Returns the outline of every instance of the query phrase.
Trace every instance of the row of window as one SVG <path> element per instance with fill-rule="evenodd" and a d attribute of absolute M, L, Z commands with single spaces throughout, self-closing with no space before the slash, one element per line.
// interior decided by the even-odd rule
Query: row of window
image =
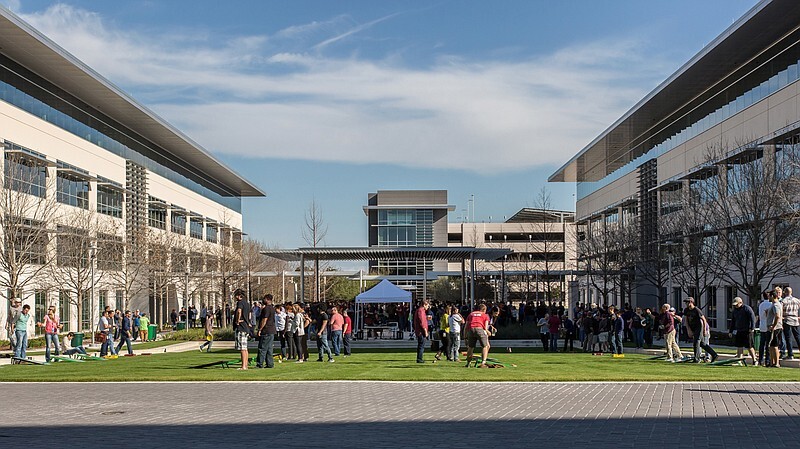
<path fill-rule="evenodd" d="M 233 230 L 224 229 L 220 232 L 216 223 L 211 222 L 199 217 L 189 217 L 185 211 L 181 210 L 174 210 L 170 215 L 169 230 L 173 233 L 183 235 L 187 235 L 187 220 L 189 225 L 189 236 L 200 240 L 204 239 L 209 242 L 229 246 L 233 237 L 234 241 L 241 238 L 239 233 Z M 163 201 L 151 196 L 148 202 L 148 223 L 150 227 L 163 230 L 167 230 L 167 211 L 169 206 Z"/>

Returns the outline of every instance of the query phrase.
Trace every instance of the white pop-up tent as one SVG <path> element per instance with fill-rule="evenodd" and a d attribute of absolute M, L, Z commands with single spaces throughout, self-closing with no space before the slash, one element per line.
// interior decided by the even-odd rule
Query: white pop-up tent
<path fill-rule="evenodd" d="M 370 289 L 356 296 L 356 310 L 357 322 L 361 322 L 359 328 L 363 328 L 363 304 L 388 303 L 409 303 L 409 316 L 411 311 L 412 293 L 398 287 L 388 280 L 385 279 Z"/>

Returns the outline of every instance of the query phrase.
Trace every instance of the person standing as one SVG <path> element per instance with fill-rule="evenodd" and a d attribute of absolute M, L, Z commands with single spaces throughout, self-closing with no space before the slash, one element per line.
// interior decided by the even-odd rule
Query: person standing
<path fill-rule="evenodd" d="M 439 361 L 443 353 L 448 361 L 451 361 L 450 352 L 450 341 L 449 334 L 450 330 L 449 321 L 449 307 L 446 305 L 440 316 L 439 321 L 439 331 L 440 347 L 434 357 L 435 361 Z"/>
<path fill-rule="evenodd" d="M 98 323 L 98 330 L 100 334 L 102 342 L 101 343 L 100 356 L 103 357 L 109 355 L 110 350 L 113 355 L 113 346 L 112 348 L 113 341 L 110 336 L 112 327 L 110 320 L 110 311 L 106 310 L 101 316 Z"/>
<path fill-rule="evenodd" d="M 562 322 L 562 326 L 564 330 L 564 345 L 563 352 L 573 352 L 574 350 L 575 329 L 576 327 L 573 321 L 569 317 L 568 315 L 564 315 Z"/>
<path fill-rule="evenodd" d="M 62 326 L 55 314 L 54 310 L 50 309 L 45 316 L 43 322 L 39 323 L 36 323 L 37 326 L 44 329 L 45 333 L 46 355 L 46 362 L 50 362 L 51 358 L 51 345 L 53 346 L 56 356 L 60 355 L 59 338 L 58 333 Z"/>
<path fill-rule="evenodd" d="M 258 321 L 258 325 L 256 334 L 259 338 L 258 349 L 258 354 L 256 364 L 256 368 L 274 368 L 274 363 L 273 350 L 275 334 L 277 333 L 276 318 L 276 308 L 272 305 L 273 297 L 271 294 L 267 294 L 262 301 L 263 305 L 260 309 L 260 313 Z"/>
<path fill-rule="evenodd" d="M 451 345 L 450 348 L 450 353 L 448 357 L 451 361 L 459 362 L 461 335 L 461 327 L 464 319 L 460 314 L 457 307 L 453 306 L 451 309 L 448 324 L 449 324 L 450 340 Z"/>
<path fill-rule="evenodd" d="M 690 297 L 683 301 L 686 305 L 683 314 L 683 318 L 687 329 L 688 335 L 692 340 L 694 352 L 694 363 L 700 363 L 700 348 L 704 349 L 710 355 L 712 364 L 718 357 L 718 355 L 711 346 L 703 342 L 702 338 L 704 330 L 707 324 L 705 316 L 695 304 L 694 298 Z"/>
<path fill-rule="evenodd" d="M 661 314 L 659 318 L 659 328 L 663 334 L 665 339 L 665 345 L 667 356 L 666 362 L 675 362 L 679 359 L 683 359 L 683 355 L 676 341 L 676 333 L 674 316 L 670 311 L 670 304 L 666 303 L 661 307 Z"/>
<path fill-rule="evenodd" d="M 341 352 L 342 340 L 343 336 L 344 320 L 343 316 L 339 313 L 338 308 L 335 306 L 331 308 L 330 324 L 332 348 L 334 355 L 338 357 Z"/>
<path fill-rule="evenodd" d="M 140 334 L 141 318 L 140 310 L 136 310 L 133 314 L 132 340 L 135 341 L 139 338 Z"/>
<path fill-rule="evenodd" d="M 16 340 L 16 344 L 14 356 L 17 358 L 25 359 L 27 355 L 26 353 L 28 341 L 28 324 L 30 317 L 29 310 L 30 312 L 30 306 L 26 304 L 21 309 L 20 313 L 16 316 L 16 320 L 14 323 L 15 336 Z"/>
<path fill-rule="evenodd" d="M 351 354 L 352 328 L 352 320 L 349 315 L 348 307 L 344 307 L 342 312 L 344 320 L 343 335 L 343 349 L 344 357 L 349 357 Z"/>
<path fill-rule="evenodd" d="M 612 352 L 618 355 L 623 354 L 623 335 L 626 323 L 622 315 L 617 311 L 612 310 L 610 314 L 610 337 L 612 349 Z"/>
<path fill-rule="evenodd" d="M 328 327 L 329 317 L 327 313 L 325 304 L 324 303 L 320 305 L 319 313 L 316 320 L 315 327 L 315 333 L 317 342 L 318 354 L 317 362 L 324 362 L 323 354 L 327 354 L 329 364 L 334 362 L 331 350 L 328 343 L 328 333 L 327 329 Z"/>
<path fill-rule="evenodd" d="M 485 369 L 490 347 L 488 338 L 489 336 L 489 317 L 486 313 L 486 304 L 480 304 L 468 317 L 465 324 L 467 345 L 466 367 L 469 367 L 477 342 L 480 341 L 482 348 L 482 358 L 480 367 Z"/>
<path fill-rule="evenodd" d="M 240 351 L 241 361 L 241 367 L 237 370 L 247 370 L 249 361 L 248 340 L 250 332 L 250 324 L 249 324 L 251 309 L 249 302 L 245 298 L 244 291 L 238 288 L 234 293 L 234 298 L 237 300 L 232 323 L 235 333 L 235 349 Z"/>
<path fill-rule="evenodd" d="M 275 307 L 275 321 L 277 334 L 280 344 L 281 351 L 281 355 L 278 361 L 282 364 L 282 360 L 287 358 L 287 351 L 286 324 L 287 314 L 285 310 L 283 305 L 279 305 Z"/>
<path fill-rule="evenodd" d="M 302 305 L 296 303 L 293 306 L 294 311 L 295 345 L 297 351 L 298 357 L 297 363 L 302 363 L 308 359 L 308 355 L 307 342 L 305 338 L 306 334 L 305 328 L 307 327 L 307 319 L 301 306 Z"/>
<path fill-rule="evenodd" d="M 294 317 L 294 311 L 293 306 L 290 302 L 284 304 L 285 314 L 286 312 L 285 321 L 284 339 L 286 339 L 288 351 L 287 359 L 297 359 L 297 350 L 295 346 L 295 340 L 294 336 L 296 332 Z"/>
<path fill-rule="evenodd" d="M 561 326 L 561 321 L 558 315 L 554 313 L 548 319 L 549 346 L 549 351 L 554 353 L 558 352 L 558 339 L 559 333 Z"/>
<path fill-rule="evenodd" d="M 655 328 L 655 317 L 652 312 L 651 308 L 646 308 L 642 320 L 643 330 L 644 344 L 647 348 L 651 348 L 653 344 L 653 332 Z"/>
<path fill-rule="evenodd" d="M 144 342 L 148 341 L 148 333 L 150 322 L 145 312 L 141 313 L 139 320 L 140 324 L 139 334 L 140 332 L 140 340 Z"/>
<path fill-rule="evenodd" d="M 755 314 L 752 308 L 748 305 L 744 304 L 742 298 L 737 296 L 733 301 L 733 309 L 729 327 L 729 336 L 733 337 L 735 345 L 737 348 L 737 358 L 741 358 L 746 347 L 752 359 L 753 365 L 758 366 L 758 362 L 753 345 L 756 320 Z"/>
<path fill-rule="evenodd" d="M 203 328 L 205 328 L 205 321 L 208 316 L 208 309 L 205 304 L 203 304 L 200 313 L 199 318 L 200 316 L 200 323 Z"/>
<path fill-rule="evenodd" d="M 427 313 L 430 307 L 430 303 L 428 299 L 423 299 L 422 303 L 415 312 L 413 320 L 414 331 L 417 339 L 417 354 L 416 363 L 424 363 L 424 358 L 423 360 L 425 346 L 429 335 L 429 330 L 428 326 Z"/>
<path fill-rule="evenodd" d="M 549 314 L 545 313 L 537 322 L 537 326 L 539 327 L 540 338 L 544 352 L 548 352 L 549 348 Z M 469 331 L 469 329 L 466 330 Z"/>
<path fill-rule="evenodd" d="M 761 336 L 758 352 L 758 363 L 763 366 L 767 366 L 771 365 L 771 359 L 769 345 L 771 338 L 771 331 L 769 328 L 770 322 L 767 317 L 769 309 L 772 309 L 772 303 L 770 299 L 769 293 L 764 293 L 758 307 L 759 321 L 759 329 Z"/>
<path fill-rule="evenodd" d="M 637 307 L 634 312 L 633 316 L 631 318 L 631 328 L 633 335 L 636 349 L 642 349 L 644 346 L 644 329 L 642 312 L 641 308 Z"/>
<path fill-rule="evenodd" d="M 791 287 L 784 288 L 784 297 L 782 302 L 783 314 L 784 341 L 787 353 L 787 360 L 794 360 L 792 339 L 793 337 L 796 344 L 796 348 L 800 350 L 800 319 L 797 314 L 800 310 L 800 299 L 793 297 Z"/>
<path fill-rule="evenodd" d="M 8 316 L 6 324 L 6 329 L 10 344 L 10 351 L 16 351 L 16 345 L 15 324 L 18 318 L 21 313 L 22 307 L 20 298 L 13 298 L 11 301 L 11 305 Z"/>
<path fill-rule="evenodd" d="M 769 297 L 772 305 L 767 311 L 766 318 L 768 325 L 768 331 L 771 333 L 769 341 L 769 347 L 771 363 L 771 367 L 780 368 L 780 360 L 779 353 L 783 338 L 783 330 L 782 326 L 783 320 L 783 311 L 781 303 L 779 301 L 779 296 L 775 292 L 771 292 Z"/>
<path fill-rule="evenodd" d="M 206 352 L 210 352 L 213 342 L 213 334 L 214 314 L 207 314 L 205 318 L 202 320 L 204 328 L 204 334 L 206 341 L 200 345 L 199 349 L 202 353 L 204 347 L 206 348 Z"/>
<path fill-rule="evenodd" d="M 127 347 L 128 356 L 133 354 L 131 345 L 132 329 L 132 314 L 130 310 L 126 310 L 124 316 L 122 317 L 120 331 L 120 337 L 119 342 L 116 348 L 116 351 L 118 354 L 124 343 Z"/>

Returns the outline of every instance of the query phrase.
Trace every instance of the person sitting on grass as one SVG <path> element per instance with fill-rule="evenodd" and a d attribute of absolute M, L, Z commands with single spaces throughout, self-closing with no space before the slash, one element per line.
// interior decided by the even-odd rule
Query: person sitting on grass
<path fill-rule="evenodd" d="M 467 360 L 466 367 L 469 367 L 477 341 L 481 341 L 482 351 L 482 358 L 480 368 L 487 368 L 486 362 L 490 347 L 488 339 L 489 333 L 489 318 L 486 312 L 486 304 L 481 304 L 467 317 L 465 327 L 467 332 L 466 336 L 467 344 Z"/>
<path fill-rule="evenodd" d="M 72 341 L 75 335 L 74 332 L 70 332 L 65 336 L 63 337 L 62 344 L 63 351 L 64 355 L 70 356 L 77 353 L 85 355 L 87 354 L 83 346 L 72 346 Z"/>

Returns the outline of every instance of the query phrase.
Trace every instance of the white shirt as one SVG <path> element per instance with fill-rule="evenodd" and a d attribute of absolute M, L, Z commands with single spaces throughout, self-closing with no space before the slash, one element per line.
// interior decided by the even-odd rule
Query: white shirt
<path fill-rule="evenodd" d="M 465 320 L 458 314 L 454 314 L 449 316 L 448 322 L 451 333 L 461 333 L 461 323 Z"/>
<path fill-rule="evenodd" d="M 774 305 L 768 300 L 762 300 L 758 307 L 759 321 L 759 330 L 762 332 L 766 332 L 770 329 L 767 328 L 772 324 L 768 322 L 767 311 Z"/>
<path fill-rule="evenodd" d="M 284 331 L 286 326 L 286 313 L 284 312 L 280 312 L 275 314 L 276 324 L 276 330 L 279 332 Z"/>

